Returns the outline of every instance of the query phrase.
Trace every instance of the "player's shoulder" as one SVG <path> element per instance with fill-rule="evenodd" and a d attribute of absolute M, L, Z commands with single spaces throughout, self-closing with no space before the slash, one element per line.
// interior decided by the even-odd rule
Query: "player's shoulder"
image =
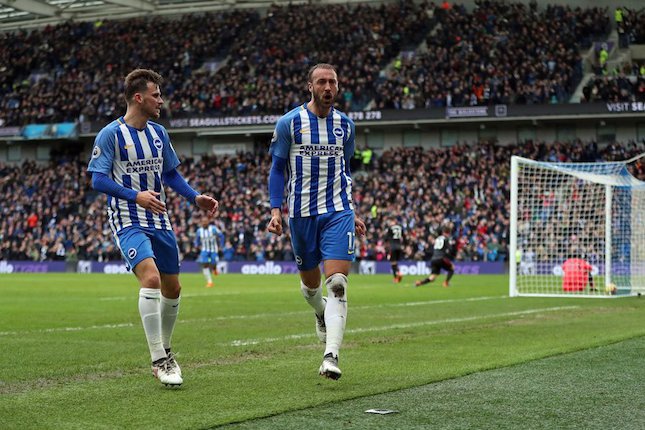
<path fill-rule="evenodd" d="M 278 120 L 277 125 L 288 125 L 297 117 L 298 117 L 303 110 L 304 109 L 303 105 L 300 105 L 281 116 Z"/>
<path fill-rule="evenodd" d="M 354 126 L 354 121 L 344 112 L 334 107 L 333 110 L 334 113 L 338 114 L 341 118 L 342 120 L 347 121 L 350 125 Z"/>
<path fill-rule="evenodd" d="M 109 134 L 113 134 L 118 130 L 122 123 L 117 119 L 115 119 L 106 125 L 101 129 L 97 135 L 98 136 Z"/>
<path fill-rule="evenodd" d="M 114 120 L 102 128 L 96 135 L 95 142 L 99 143 L 103 142 L 107 140 L 109 141 L 113 141 L 118 130 L 121 124 L 118 120 Z"/>
<path fill-rule="evenodd" d="M 152 127 L 160 136 L 161 137 L 168 137 L 168 133 L 166 128 L 162 124 L 152 121 L 148 120 L 148 125 Z"/>

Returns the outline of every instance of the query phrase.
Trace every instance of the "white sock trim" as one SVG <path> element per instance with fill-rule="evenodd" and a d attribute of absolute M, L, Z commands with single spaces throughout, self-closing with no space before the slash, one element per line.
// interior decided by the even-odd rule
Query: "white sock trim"
<path fill-rule="evenodd" d="M 206 267 L 202 269 L 202 272 L 206 279 L 208 283 L 212 282 L 212 277 L 211 270 L 207 267 Z"/>
<path fill-rule="evenodd" d="M 322 288 L 322 282 L 316 289 L 312 289 L 308 287 L 301 281 L 301 291 L 303 296 L 305 300 L 314 310 L 317 315 L 323 315 L 325 310 L 325 303 L 323 299 Z"/>
<path fill-rule="evenodd" d="M 160 300 L 161 331 L 162 342 L 164 350 L 171 348 L 171 339 L 175 327 L 179 309 L 180 297 L 176 298 L 165 298 L 162 293 Z"/>

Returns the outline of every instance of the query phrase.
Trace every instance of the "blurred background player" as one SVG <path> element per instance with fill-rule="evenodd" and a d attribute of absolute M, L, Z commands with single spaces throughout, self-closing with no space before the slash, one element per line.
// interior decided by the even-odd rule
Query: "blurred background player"
<path fill-rule="evenodd" d="M 201 225 L 197 228 L 195 236 L 195 246 L 200 248 L 200 253 L 197 260 L 202 266 L 202 271 L 207 282 L 206 287 L 208 288 L 213 287 L 212 275 L 217 275 L 217 264 L 219 260 L 219 247 L 218 242 L 224 239 L 224 235 L 215 225 L 211 223 L 209 218 L 204 216 L 200 221 Z"/>
<path fill-rule="evenodd" d="M 214 217 L 219 203 L 211 197 L 196 192 L 178 172 L 179 161 L 164 127 L 149 120 L 159 118 L 163 102 L 160 89 L 163 78 L 153 70 L 137 69 L 125 76 L 124 91 L 127 108 L 125 115 L 111 122 L 98 133 L 87 170 L 92 173 L 92 187 L 107 195 L 108 220 L 115 240 L 127 264 L 139 281 L 139 311 L 151 356 L 153 375 L 165 386 L 180 386 L 183 381 L 181 371 L 171 350 L 171 338 L 176 322 L 180 303 L 179 256 L 177 242 L 166 208 L 166 196 L 163 185 L 167 185 L 190 202 Z"/>
<path fill-rule="evenodd" d="M 312 67 L 308 74 L 308 88 L 311 94 L 310 101 L 292 110 L 278 120 L 269 151 L 272 157 L 272 164 L 269 176 L 269 188 L 271 216 L 267 231 L 280 236 L 282 232 L 282 205 L 286 181 L 288 191 L 289 223 L 292 245 L 301 280 L 301 291 L 306 301 L 314 310 L 316 318 L 316 334 L 326 346 L 319 372 L 321 376 L 335 380 L 342 376 L 338 363 L 339 350 L 343 339 L 347 314 L 347 296 L 348 276 L 352 262 L 355 258 L 355 235 L 365 235 L 365 224 L 354 213 L 350 164 L 355 148 L 355 126 L 350 117 L 332 107 L 339 90 L 336 68 L 329 64 L 320 63 Z M 322 260 L 328 297 L 323 297 L 320 266 Z"/>
<path fill-rule="evenodd" d="M 520 257 L 520 273 L 523 275 L 536 275 L 535 257 L 535 253 L 530 247 L 524 251 L 519 251 L 521 252 Z"/>
<path fill-rule="evenodd" d="M 443 287 L 448 287 L 451 279 L 454 273 L 454 265 L 452 261 L 454 258 L 456 245 L 454 241 L 451 237 L 451 228 L 447 226 L 442 229 L 442 234 L 435 239 L 431 261 L 431 274 L 426 278 L 415 282 L 416 287 L 432 282 L 433 282 L 440 273 L 442 269 L 447 271 L 447 275 L 446 279 L 443 283 Z"/>
<path fill-rule="evenodd" d="M 399 271 L 398 262 L 402 255 L 403 245 L 403 229 L 401 225 L 397 223 L 396 218 L 391 218 L 390 221 L 387 232 L 387 237 L 389 249 L 388 250 L 388 258 L 391 264 L 391 268 L 395 283 L 400 283 L 402 279 L 402 276 Z"/>
<path fill-rule="evenodd" d="M 584 258 L 568 258 L 562 266 L 564 274 L 562 287 L 564 291 L 583 291 L 588 285 L 590 291 L 598 291 L 594 286 L 592 274 L 593 267 Z"/>

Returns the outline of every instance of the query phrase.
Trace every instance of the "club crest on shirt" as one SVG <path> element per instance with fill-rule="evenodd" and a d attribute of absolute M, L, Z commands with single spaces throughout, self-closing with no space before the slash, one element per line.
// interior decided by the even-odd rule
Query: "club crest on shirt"
<path fill-rule="evenodd" d="M 127 253 L 129 258 L 132 259 L 134 259 L 135 258 L 137 254 L 137 250 L 134 248 L 130 248 Z"/>
<path fill-rule="evenodd" d="M 158 138 L 155 138 L 153 141 L 154 146 L 158 149 L 162 149 L 163 145 L 162 141 Z"/>
<path fill-rule="evenodd" d="M 344 136 L 344 132 L 342 128 L 340 127 L 334 127 L 333 132 L 334 136 L 335 136 L 338 138 L 343 138 Z"/>
<path fill-rule="evenodd" d="M 92 158 L 94 159 L 99 158 L 101 154 L 101 150 L 100 147 L 96 146 L 94 146 L 94 148 L 92 152 Z"/>

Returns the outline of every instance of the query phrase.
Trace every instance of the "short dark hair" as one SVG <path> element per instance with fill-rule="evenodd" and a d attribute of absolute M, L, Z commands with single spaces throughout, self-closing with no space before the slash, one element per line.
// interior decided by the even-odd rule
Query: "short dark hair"
<path fill-rule="evenodd" d="M 135 93 L 144 91 L 147 89 L 148 81 L 160 86 L 163 82 L 163 79 L 161 75 L 154 71 L 149 69 L 135 69 L 128 74 L 125 78 L 124 85 L 124 96 L 127 101 L 131 101 Z"/>
<path fill-rule="evenodd" d="M 312 82 L 313 72 L 318 69 L 326 69 L 334 71 L 337 75 L 337 71 L 336 69 L 333 65 L 326 63 L 318 63 L 310 68 L 308 74 L 308 82 Z"/>

